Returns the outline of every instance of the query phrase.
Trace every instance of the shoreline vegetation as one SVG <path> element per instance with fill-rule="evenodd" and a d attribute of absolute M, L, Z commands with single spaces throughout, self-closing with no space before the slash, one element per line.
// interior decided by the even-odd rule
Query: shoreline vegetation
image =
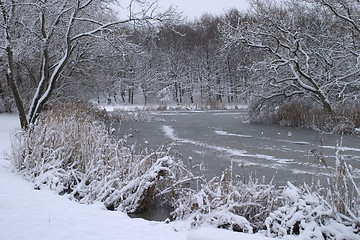
<path fill-rule="evenodd" d="M 315 237 L 330 239 L 356 239 L 360 231 L 360 192 L 352 173 L 352 168 L 337 149 L 336 168 L 329 178 L 329 189 L 315 182 L 312 186 L 305 185 L 295 186 L 288 181 L 287 186 L 277 187 L 271 182 L 267 183 L 255 178 L 241 180 L 232 174 L 231 168 L 225 170 L 221 175 L 208 180 L 201 174 L 195 175 L 179 160 L 175 159 L 169 155 L 169 149 L 163 146 L 155 150 L 143 149 L 136 152 L 133 146 L 128 146 L 125 140 L 115 140 L 111 136 L 111 129 L 107 128 L 104 122 L 106 112 L 77 103 L 72 105 L 58 106 L 40 114 L 39 118 L 30 130 L 17 133 L 13 139 L 13 154 L 12 158 L 14 165 L 24 177 L 34 183 L 34 189 L 49 188 L 79 203 L 90 204 L 100 201 L 107 209 L 132 213 L 141 212 L 155 204 L 172 208 L 171 220 L 182 223 L 186 228 L 194 228 L 202 226 L 210 226 L 248 233 L 261 233 L 269 237 L 283 237 L 289 235 L 299 235 L 310 238 Z"/>
<path fill-rule="evenodd" d="M 259 232 L 270 237 L 300 235 L 305 239 L 358 239 L 360 232 L 360 188 L 354 179 L 352 167 L 348 164 L 340 146 L 336 146 L 336 166 L 329 175 L 328 189 L 319 183 L 297 186 L 289 182 L 281 188 L 253 178 L 242 181 L 233 176 L 231 167 L 209 181 L 202 174 L 195 175 L 180 161 L 169 155 L 169 146 L 161 146 L 157 149 L 137 149 L 124 139 L 116 140 L 107 122 L 122 120 L 122 110 L 117 106 L 104 110 L 100 105 L 125 104 L 125 108 L 140 112 L 134 115 L 139 119 L 148 117 L 140 111 L 153 110 L 213 110 L 230 109 L 248 111 L 249 121 L 308 129 L 328 133 L 360 135 L 360 13 L 359 0 L 301 0 L 295 1 L 257 0 L 251 1 L 251 10 L 244 12 L 234 9 L 220 15 L 204 14 L 201 18 L 188 21 L 173 6 L 162 12 L 155 0 L 134 0 L 123 6 L 117 1 L 71 0 L 53 1 L 13 0 L 0 2 L 1 41 L 0 113 L 18 113 L 21 130 L 12 137 L 12 161 L 17 170 L 38 189 L 49 188 L 75 201 L 86 204 L 101 203 L 108 209 L 131 213 L 144 211 L 154 204 L 167 206 L 172 209 L 172 220 L 183 222 L 187 227 L 212 226 L 250 233 Z M 116 8 L 128 9 L 128 14 L 119 13 Z M 134 104 L 145 105 L 134 108 Z"/>
<path fill-rule="evenodd" d="M 330 113 L 321 107 L 312 104 L 305 101 L 290 101 L 280 105 L 271 106 L 266 103 L 249 106 L 250 111 L 249 111 L 252 121 L 258 121 L 270 124 L 277 124 L 283 126 L 311 129 L 320 132 L 338 134 L 353 134 L 360 135 L 360 104 L 356 102 L 355 103 L 338 105 Z"/>
<path fill-rule="evenodd" d="M 266 107 L 253 104 L 252 105 L 244 104 L 224 104 L 202 105 L 187 104 L 179 105 L 119 105 L 97 106 L 100 108 L 112 113 L 113 116 L 122 112 L 137 111 L 197 111 L 220 110 L 242 110 L 248 112 L 250 122 L 258 122 L 273 125 L 310 129 L 319 132 L 330 134 L 339 134 L 360 135 L 360 105 L 356 103 L 345 106 L 337 106 L 331 114 L 326 112 L 324 109 L 314 106 L 305 102 L 290 101 L 280 106 L 268 106 Z"/>

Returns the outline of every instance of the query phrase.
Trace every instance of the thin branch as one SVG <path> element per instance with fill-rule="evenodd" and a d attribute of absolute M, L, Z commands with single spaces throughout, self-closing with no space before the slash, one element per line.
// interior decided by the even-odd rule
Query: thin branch
<path fill-rule="evenodd" d="M 129 20 L 125 20 L 113 22 L 105 24 L 95 29 L 88 32 L 82 33 L 79 34 L 71 38 L 70 41 L 74 41 L 80 38 L 87 36 L 91 36 L 96 33 L 107 29 L 107 28 L 115 25 L 127 23 L 132 21 L 141 20 L 139 19 L 127 19 Z"/>
<path fill-rule="evenodd" d="M 335 6 L 333 6 L 327 2 L 323 0 L 320 2 L 322 2 L 324 6 L 328 7 L 335 15 L 341 19 L 346 21 L 350 23 L 358 32 L 360 32 L 360 28 L 359 27 L 353 19 L 352 19 L 348 16 L 343 15 L 338 12 L 334 7 Z M 347 10 L 349 11 L 349 9 L 344 9 Z"/>

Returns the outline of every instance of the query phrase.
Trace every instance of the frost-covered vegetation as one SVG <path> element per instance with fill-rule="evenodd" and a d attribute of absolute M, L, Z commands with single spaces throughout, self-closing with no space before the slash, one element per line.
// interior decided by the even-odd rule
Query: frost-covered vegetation
<path fill-rule="evenodd" d="M 175 209 L 172 215 L 177 219 L 189 219 L 190 226 L 195 227 L 205 225 L 214 225 L 220 228 L 230 229 L 236 231 L 252 233 L 264 228 L 264 221 L 269 214 L 279 205 L 281 197 L 281 192 L 271 183 L 267 184 L 251 179 L 247 181 L 232 180 L 227 170 L 219 177 L 215 177 L 208 181 L 203 181 L 197 190 L 188 191 L 181 195 L 179 199 L 175 202 Z"/>
<path fill-rule="evenodd" d="M 331 114 L 322 108 L 310 102 L 301 100 L 296 100 L 288 101 L 281 104 L 274 105 L 270 102 L 264 102 L 258 106 L 252 105 L 250 113 L 254 121 L 259 121 L 271 124 L 279 124 L 283 126 L 287 126 L 312 129 L 318 131 L 328 133 L 353 134 L 360 134 L 360 104 L 356 102 L 345 104 L 347 105 L 340 104 L 335 107 L 334 108 Z"/>
<path fill-rule="evenodd" d="M 288 235 L 300 235 L 307 238 L 344 239 L 357 239 L 360 232 L 360 193 L 358 185 L 352 177 L 352 169 L 338 149 L 336 168 L 329 179 L 328 187 L 317 184 L 310 186 L 305 185 L 297 187 L 289 183 L 281 188 L 269 183 L 252 178 L 245 181 L 243 177 L 235 176 L 230 167 L 220 176 L 208 180 L 202 175 L 194 176 L 183 163 L 170 156 L 168 147 L 161 147 L 156 150 L 144 149 L 136 153 L 134 146 L 128 146 L 125 140 L 117 140 L 111 136 L 112 129 L 103 122 L 105 112 L 79 104 L 59 106 L 42 113 L 28 131 L 18 133 L 13 139 L 13 163 L 25 177 L 34 183 L 34 188 L 39 189 L 47 187 L 67 196 L 72 200 L 87 204 L 100 201 L 110 210 L 117 210 L 131 213 L 144 211 L 155 204 L 172 208 L 171 217 L 184 227 L 189 228 L 204 226 L 211 226 L 249 233 L 259 232 L 272 237 L 282 237 Z"/>
<path fill-rule="evenodd" d="M 206 15 L 192 22 L 184 22 L 173 8 L 159 13 L 154 0 L 130 1 L 129 15 L 117 16 L 109 4 L 119 4 L 119 1 L 70 0 L 54 1 L 13 0 L 0 2 L 0 13 L 2 61 L 0 68 L 0 112 L 18 111 L 22 130 L 13 139 L 13 162 L 19 171 L 39 189 L 47 187 L 80 203 L 102 202 L 108 209 L 134 213 L 144 211 L 155 204 L 172 208 L 171 217 L 193 227 L 208 225 L 250 233 L 261 232 L 271 237 L 299 234 L 306 238 L 345 239 L 357 239 L 360 233 L 360 190 L 350 167 L 341 152 L 337 152 L 335 169 L 329 168 L 329 181 L 327 185 L 295 186 L 289 183 L 281 188 L 256 179 L 241 180 L 229 169 L 220 176 L 208 179 L 201 175 L 196 177 L 182 162 L 169 155 L 169 147 L 136 150 L 125 141 L 112 138 L 113 130 L 102 121 L 108 117 L 104 112 L 79 104 L 62 106 L 58 104 L 77 101 L 94 102 L 104 105 L 153 105 L 165 110 L 170 106 L 204 109 L 238 108 L 242 103 L 250 106 L 253 119 L 290 126 L 313 128 L 320 131 L 344 133 L 360 133 L 359 82 L 360 8 L 357 0 L 288 1 L 266 0 L 252 1 L 252 10 L 246 13 L 232 10 L 222 16 Z M 114 113 L 112 117 L 123 118 L 128 116 Z M 138 120 L 149 116 L 138 114 Z"/>
<path fill-rule="evenodd" d="M 13 142 L 13 155 L 14 163 L 26 178 L 34 182 L 36 188 L 47 186 L 61 194 L 68 194 L 71 199 L 75 199 L 82 203 L 90 203 L 94 201 L 102 201 L 108 209 L 119 209 L 129 212 L 136 212 L 144 210 L 155 201 L 163 200 L 166 204 L 181 188 L 183 184 L 191 179 L 191 174 L 185 168 L 181 162 L 176 162 L 168 156 L 166 148 L 160 148 L 154 151 L 145 148 L 137 154 L 131 146 L 127 146 L 125 141 L 118 141 L 110 137 L 110 131 L 100 119 L 103 113 L 79 104 L 74 104 L 69 106 L 60 106 L 43 113 L 29 131 L 18 133 Z"/>

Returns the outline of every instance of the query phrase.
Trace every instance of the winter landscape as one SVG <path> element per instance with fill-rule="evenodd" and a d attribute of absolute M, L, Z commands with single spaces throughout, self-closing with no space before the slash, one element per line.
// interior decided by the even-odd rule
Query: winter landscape
<path fill-rule="evenodd" d="M 131 219 L 125 213 L 109 211 L 100 203 L 90 205 L 86 205 L 71 201 L 65 196 L 60 197 L 57 193 L 50 190 L 35 190 L 32 183 L 24 180 L 23 176 L 16 173 L 10 163 L 9 156 L 4 153 L 11 153 L 11 147 L 10 136 L 19 129 L 18 119 L 16 115 L 1 115 L 0 135 L 1 139 L 0 186 L 1 193 L 0 208 L 0 238 L 9 240 L 14 239 L 93 239 L 112 239 L 116 238 L 129 239 L 175 239 L 183 240 L 208 239 L 268 239 L 260 235 L 252 236 L 248 234 L 243 234 L 235 233 L 224 230 L 217 230 L 213 228 L 202 228 L 197 231 L 191 231 L 185 227 L 185 224 L 166 224 L 162 222 L 152 222 L 140 219 Z"/>
<path fill-rule="evenodd" d="M 264 239 L 360 239 L 360 114 L 359 89 L 360 4 L 355 0 L 250 1 L 244 9 L 228 9 L 222 13 L 206 13 L 199 17 L 186 19 L 186 14 L 173 7 L 163 8 L 164 0 L 103 0 L 49 0 L 37 1 L 0 0 L 0 47 L 1 51 L 0 88 L 0 239 L 185 239 L 189 240 Z"/>

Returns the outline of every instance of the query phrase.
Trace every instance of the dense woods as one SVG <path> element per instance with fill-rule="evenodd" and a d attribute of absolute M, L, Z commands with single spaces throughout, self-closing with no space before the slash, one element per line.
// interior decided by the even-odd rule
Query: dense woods
<path fill-rule="evenodd" d="M 357 1 L 312 0 L 292 1 L 252 1 L 252 8 L 246 13 L 234 9 L 221 16 L 204 15 L 199 19 L 191 21 L 183 20 L 172 9 L 158 14 L 154 2 L 131 1 L 129 16 L 119 16 L 109 4 L 114 1 L 14 1 L 6 0 L 0 2 L 2 14 L 1 22 L 2 38 L 0 91 L 1 111 L 14 111 L 16 107 L 21 116 L 23 127 L 35 120 L 38 113 L 48 105 L 76 100 L 96 102 L 103 105 L 112 104 L 171 105 L 192 105 L 199 108 L 221 108 L 228 104 L 250 104 L 253 119 L 290 125 L 318 128 L 327 130 L 338 124 L 340 132 L 351 132 L 360 125 L 358 96 L 359 92 L 359 54 L 360 28 L 358 24 L 360 7 Z"/>

